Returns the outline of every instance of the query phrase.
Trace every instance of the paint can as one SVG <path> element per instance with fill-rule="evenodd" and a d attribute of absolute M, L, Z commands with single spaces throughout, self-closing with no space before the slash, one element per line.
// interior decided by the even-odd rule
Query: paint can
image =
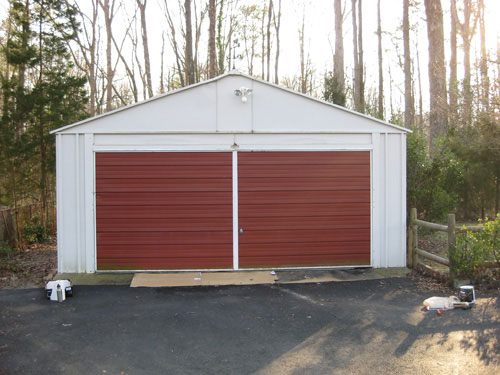
<path fill-rule="evenodd" d="M 475 291 L 473 286 L 469 285 L 465 285 L 460 287 L 459 296 L 460 301 L 463 302 L 467 302 L 471 304 L 475 304 Z"/>

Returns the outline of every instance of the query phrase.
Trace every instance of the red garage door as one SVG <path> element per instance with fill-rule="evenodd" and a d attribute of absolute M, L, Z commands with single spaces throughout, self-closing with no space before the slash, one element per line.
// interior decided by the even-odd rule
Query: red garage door
<path fill-rule="evenodd" d="M 232 153 L 206 153 L 96 153 L 96 192 L 97 270 L 128 270 L 232 268 Z"/>
<path fill-rule="evenodd" d="M 238 157 L 239 211 L 239 226 L 243 231 L 239 236 L 239 263 L 241 268 L 274 267 L 296 267 L 354 265 L 370 265 L 370 152 L 239 152 Z"/>

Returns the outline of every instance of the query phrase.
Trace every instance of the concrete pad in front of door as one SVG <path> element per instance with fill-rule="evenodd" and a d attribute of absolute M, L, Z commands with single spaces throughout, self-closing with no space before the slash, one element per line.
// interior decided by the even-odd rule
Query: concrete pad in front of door
<path fill-rule="evenodd" d="M 369 280 L 408 276 L 409 270 L 405 268 L 375 269 L 371 268 L 357 268 L 353 269 L 319 270 L 303 270 L 251 271 L 206 272 L 149 273 L 136 273 L 134 276 L 130 285 L 132 287 L 165 287 L 188 286 L 243 285 L 266 284 L 276 284 L 313 283 Z"/>
<path fill-rule="evenodd" d="M 279 279 L 274 272 L 266 271 L 250 271 L 248 272 L 193 272 L 171 273 L 136 273 L 134 276 L 130 285 L 132 287 L 165 287 L 188 286 L 243 285 L 268 284 L 273 284 Z"/>

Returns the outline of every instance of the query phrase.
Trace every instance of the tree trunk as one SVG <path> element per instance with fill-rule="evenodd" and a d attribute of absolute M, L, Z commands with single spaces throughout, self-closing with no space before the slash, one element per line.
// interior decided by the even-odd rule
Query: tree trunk
<path fill-rule="evenodd" d="M 161 94 L 165 93 L 164 76 L 164 61 L 165 43 L 165 39 L 164 32 L 162 32 L 162 44 L 160 56 L 160 92 Z"/>
<path fill-rule="evenodd" d="M 177 73 L 182 87 L 185 86 L 185 71 L 183 71 L 183 66 L 185 66 L 181 56 L 180 49 L 177 42 L 176 35 L 176 29 L 168 7 L 168 0 L 164 0 L 165 10 L 165 14 L 167 22 L 169 26 L 170 32 L 169 39 L 170 37 L 170 43 L 172 47 L 175 57 L 175 64 L 177 69 Z"/>
<path fill-rule="evenodd" d="M 464 8 L 463 12 L 464 16 L 464 21 L 460 23 L 456 10 L 456 6 L 452 11 L 458 28 L 463 41 L 463 49 L 464 53 L 463 58 L 464 71 L 463 90 L 464 103 L 463 108 L 463 120 L 464 124 L 470 126 L 472 123 L 472 101 L 471 78 L 470 51 L 471 47 L 471 42 L 475 32 L 478 17 L 473 10 L 473 8 L 471 0 L 464 0 Z M 471 17 L 474 15 L 473 24 L 471 27 Z"/>
<path fill-rule="evenodd" d="M 185 58 L 186 80 L 186 85 L 190 85 L 195 83 L 194 69 L 193 62 L 193 46 L 192 35 L 191 12 L 191 0 L 185 0 L 185 26 L 186 30 L 185 41 Z"/>
<path fill-rule="evenodd" d="M 219 13 L 217 19 L 217 37 L 218 59 L 218 73 L 220 74 L 224 73 L 225 53 L 225 49 L 222 32 L 223 15 L 224 1 L 225 0 L 221 0 L 219 7 Z"/>
<path fill-rule="evenodd" d="M 262 10 L 261 31 L 261 37 L 262 35 L 261 44 L 261 72 L 262 70 L 261 77 L 263 81 L 265 78 L 265 34 L 264 30 L 265 20 L 266 8 L 264 5 Z"/>
<path fill-rule="evenodd" d="M 300 86 L 300 90 L 303 94 L 307 93 L 307 84 L 306 69 L 304 40 L 305 22 L 305 14 L 303 14 L 303 18 L 302 22 L 301 29 L 299 29 L 299 37 L 300 59 L 300 69 L 301 73 Z"/>
<path fill-rule="evenodd" d="M 113 81 L 115 73 L 112 66 L 112 23 L 114 15 L 114 0 L 110 5 L 110 0 L 99 0 L 99 1 L 104 13 L 106 33 L 106 111 L 110 111 L 112 109 L 113 91 Z"/>
<path fill-rule="evenodd" d="M 489 113 L 489 87 L 490 85 L 488 73 L 488 57 L 486 47 L 485 17 L 484 14 L 485 11 L 484 0 L 479 0 L 479 18 L 480 28 L 481 50 L 481 60 L 480 64 L 481 80 L 481 84 L 482 88 L 481 93 L 481 101 L 482 109 L 485 113 Z"/>
<path fill-rule="evenodd" d="M 415 112 L 414 105 L 414 98 L 412 92 L 412 79 L 411 62 L 410 39 L 409 7 L 409 0 L 404 0 L 403 13 L 403 31 L 404 53 L 404 71 L 405 79 L 404 77 L 405 91 L 405 103 L 404 126 L 408 128 L 414 125 Z"/>
<path fill-rule="evenodd" d="M 382 44 L 382 39 L 381 16 L 381 11 L 380 7 L 381 3 L 381 0 L 378 0 L 377 7 L 377 25 L 378 47 L 378 54 L 379 82 L 378 105 L 378 114 L 379 118 L 384 119 L 384 106 L 383 101 L 384 103 L 383 84 L 383 67 Z"/>
<path fill-rule="evenodd" d="M 352 0 L 352 12 L 353 34 L 354 74 L 354 94 L 353 92 L 355 110 L 362 113 L 364 112 L 364 95 L 363 72 L 363 60 L 362 37 L 362 15 L 357 13 L 361 13 L 362 7 L 362 0 Z M 356 11 L 356 4 L 358 4 L 358 8 Z"/>
<path fill-rule="evenodd" d="M 444 43 L 443 20 L 443 14 L 440 0 L 425 0 L 425 7 L 427 22 L 427 28 L 429 47 L 429 72 L 430 94 L 430 143 L 432 151 L 435 151 L 434 143 L 437 137 L 446 133 L 448 126 L 447 112 L 446 79 L 446 73 L 444 59 Z"/>
<path fill-rule="evenodd" d="M 266 80 L 270 82 L 270 68 L 271 46 L 271 22 L 273 10 L 273 4 L 272 0 L 269 0 L 268 19 L 266 36 L 267 42 L 266 52 L 267 62 L 267 73 Z"/>
<path fill-rule="evenodd" d="M 143 47 L 144 58 L 145 72 L 148 97 L 153 97 L 153 91 L 151 73 L 150 60 L 149 51 L 147 30 L 145 8 L 146 10 L 147 0 L 143 0 L 143 2 L 140 0 L 136 0 L 139 8 L 141 20 L 141 31 Z"/>
<path fill-rule="evenodd" d="M 424 126 L 423 123 L 423 103 L 422 84 L 421 73 L 420 60 L 418 44 L 418 40 L 418 38 L 416 42 L 417 44 L 416 46 L 417 62 L 418 86 L 419 88 L 419 101 L 418 106 L 419 110 L 418 123 L 418 129 L 421 133 L 422 135 Z"/>
<path fill-rule="evenodd" d="M 208 10 L 209 16 L 209 39 L 208 43 L 209 61 L 209 77 L 212 78 L 217 76 L 217 65 L 216 48 L 215 37 L 216 29 L 215 31 L 216 25 L 216 0 L 209 0 L 209 6 Z"/>
<path fill-rule="evenodd" d="M 344 61 L 343 31 L 343 17 L 341 0 L 335 0 L 334 4 L 335 18 L 335 43 L 334 66 L 334 70 L 333 74 L 338 90 L 343 94 L 345 94 L 345 84 Z"/>
<path fill-rule="evenodd" d="M 358 51 L 359 55 L 358 62 L 359 62 L 358 67 L 359 73 L 358 71 L 359 81 L 358 79 L 359 87 L 359 99 L 360 107 L 359 111 L 363 113 L 365 112 L 365 108 L 364 85 L 364 62 L 363 39 L 363 33 L 362 28 L 363 24 L 362 19 L 362 0 L 358 0 Z"/>
<path fill-rule="evenodd" d="M 358 66 L 359 62 L 358 58 L 357 29 L 356 0 L 351 0 L 351 7 L 353 36 L 353 47 L 354 69 L 353 92 L 354 107 L 357 111 L 359 104 L 359 92 L 357 80 L 359 79 L 358 74 Z"/>
<path fill-rule="evenodd" d="M 276 33 L 276 45 L 275 66 L 275 75 L 274 82 L 275 84 L 279 84 L 278 68 L 279 64 L 280 48 L 280 37 L 279 32 L 280 34 L 281 18 L 281 0 L 279 0 L 278 7 L 278 11 L 277 20 L 276 22 L 276 17 L 274 21 Z M 276 16 L 275 12 L 274 15 Z"/>
<path fill-rule="evenodd" d="M 450 24 L 451 25 L 450 32 L 450 69 L 449 92 L 449 111 L 451 126 L 456 126 L 458 119 L 458 90 L 457 67 L 457 15 L 456 0 L 450 0 L 451 17 Z"/>
<path fill-rule="evenodd" d="M 43 107 L 39 105 L 38 111 L 39 149 L 40 153 L 39 157 L 40 167 L 40 178 L 39 183 L 41 203 L 41 225 L 45 227 L 46 221 L 47 197 L 47 168 L 45 136 L 45 131 L 43 111 Z M 40 8 L 39 31 L 39 83 L 43 88 L 42 83 L 44 78 L 43 74 L 44 70 L 43 65 L 43 51 L 42 47 L 43 41 L 43 21 L 44 17 L 43 13 L 44 9 L 43 4 Z M 42 96 L 44 90 L 42 88 Z"/>

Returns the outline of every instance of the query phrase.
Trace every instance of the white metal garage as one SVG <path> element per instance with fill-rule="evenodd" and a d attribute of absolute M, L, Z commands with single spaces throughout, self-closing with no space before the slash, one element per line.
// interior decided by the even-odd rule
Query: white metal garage
<path fill-rule="evenodd" d="M 120 270 L 236 269 L 355 266 L 398 267 L 406 265 L 406 129 L 351 111 L 233 71 L 214 79 L 181 89 L 56 130 L 58 235 L 58 272 L 88 272 Z"/>

